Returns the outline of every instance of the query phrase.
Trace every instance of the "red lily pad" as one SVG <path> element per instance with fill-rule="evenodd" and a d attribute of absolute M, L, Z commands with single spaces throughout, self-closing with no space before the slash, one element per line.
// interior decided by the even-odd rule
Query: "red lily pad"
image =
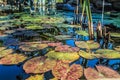
<path fill-rule="evenodd" d="M 44 57 L 36 57 L 27 61 L 24 65 L 23 68 L 24 69 L 26 73 L 44 73 L 50 70 L 55 66 L 56 62 L 56 60 L 50 59 L 46 57 L 42 56 Z"/>
<path fill-rule="evenodd" d="M 68 63 L 65 63 L 61 61 L 59 61 L 53 69 L 52 72 L 55 77 L 55 78 L 63 80 L 76 80 L 81 77 L 82 77 L 83 73 L 83 69 L 80 65 L 74 64 L 70 66 L 69 65 Z"/>
<path fill-rule="evenodd" d="M 54 47 L 62 45 L 62 43 L 60 42 L 51 42 L 53 43 L 48 43 L 48 46 L 50 46 Z"/>
<path fill-rule="evenodd" d="M 79 50 L 79 48 L 77 47 L 71 47 L 67 45 L 59 45 L 61 46 L 57 46 L 55 49 L 55 51 L 62 52 L 78 52 Z"/>
<path fill-rule="evenodd" d="M 99 78 L 103 78 L 105 76 L 102 75 L 94 69 L 89 67 L 89 68 L 84 69 L 84 74 L 86 79 L 89 80 L 94 80 Z"/>
<path fill-rule="evenodd" d="M 120 78 L 120 74 L 114 70 L 109 68 L 109 67 L 104 66 L 100 65 L 95 67 L 97 68 L 97 69 L 99 73 L 103 74 L 106 78 Z"/>
<path fill-rule="evenodd" d="M 21 54 L 10 54 L 0 59 L 0 64 L 8 65 L 17 64 L 21 62 L 22 62 L 28 58 Z"/>

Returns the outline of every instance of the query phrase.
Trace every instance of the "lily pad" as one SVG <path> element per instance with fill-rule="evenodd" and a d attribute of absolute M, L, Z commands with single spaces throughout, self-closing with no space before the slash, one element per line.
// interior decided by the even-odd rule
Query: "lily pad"
<path fill-rule="evenodd" d="M 120 38 L 120 33 L 111 33 L 111 36 L 114 37 Z"/>
<path fill-rule="evenodd" d="M 28 58 L 21 54 L 10 54 L 0 59 L 0 64 L 8 65 L 17 64 L 21 62 L 22 62 Z"/>
<path fill-rule="evenodd" d="M 59 45 L 61 46 L 57 46 L 55 49 L 55 51 L 60 52 L 78 52 L 80 49 L 77 47 L 71 47 L 67 45 Z"/>
<path fill-rule="evenodd" d="M 30 25 L 24 28 L 27 28 L 25 29 L 35 30 L 39 29 L 43 29 L 43 27 L 42 26 L 34 25 Z"/>
<path fill-rule="evenodd" d="M 115 50 L 120 52 L 120 46 L 117 46 L 114 48 Z"/>
<path fill-rule="evenodd" d="M 55 77 L 55 78 L 63 80 L 76 80 L 82 76 L 83 74 L 83 69 L 80 65 L 74 64 L 70 66 L 69 65 L 68 63 L 65 63 L 61 61 L 60 60 L 52 70 L 52 72 Z"/>
<path fill-rule="evenodd" d="M 55 65 L 56 64 L 56 60 L 50 59 L 43 56 L 41 57 L 36 57 L 29 60 L 23 65 L 23 69 L 24 69 L 26 73 L 44 73 L 51 70 Z"/>
<path fill-rule="evenodd" d="M 9 54 L 10 54 L 14 51 L 11 49 L 7 49 L 4 47 L 0 47 L 0 58 L 8 55 Z"/>
<path fill-rule="evenodd" d="M 55 39 L 60 40 L 64 40 L 71 39 L 71 36 L 69 35 L 59 35 L 55 36 Z"/>
<path fill-rule="evenodd" d="M 86 79 L 89 80 L 96 80 L 100 78 L 104 78 L 104 76 L 98 72 L 96 72 L 98 71 L 92 68 L 88 67 L 89 68 L 84 69 L 84 74 Z"/>
<path fill-rule="evenodd" d="M 100 54 L 98 57 L 110 59 L 119 59 L 120 57 L 120 52 L 114 50 L 104 49 L 100 49 L 98 50 L 94 53 L 99 54 Z"/>
<path fill-rule="evenodd" d="M 104 66 L 100 65 L 95 67 L 97 68 L 97 69 L 100 74 L 101 72 L 101 74 L 105 76 L 103 77 L 110 78 L 119 78 L 120 80 L 120 74 L 114 70 L 109 68 L 109 67 Z"/>
<path fill-rule="evenodd" d="M 86 52 L 82 50 L 80 50 L 79 53 L 80 56 L 86 59 L 92 59 L 96 58 L 94 53 Z"/>
<path fill-rule="evenodd" d="M 20 46 L 20 50 L 25 51 L 32 51 L 41 50 L 49 46 L 46 44 L 34 43 L 30 42 L 26 42 L 26 43 Z"/>
<path fill-rule="evenodd" d="M 52 42 L 47 44 L 49 45 L 47 46 L 50 46 L 54 47 L 62 45 L 62 43 L 60 42 Z"/>
<path fill-rule="evenodd" d="M 98 49 L 100 46 L 100 44 L 96 42 L 92 41 L 86 41 L 88 42 L 82 41 L 76 41 L 75 43 L 77 47 L 85 49 Z"/>
<path fill-rule="evenodd" d="M 44 75 L 33 75 L 35 76 L 31 76 L 25 80 L 44 80 Z"/>
<path fill-rule="evenodd" d="M 80 31 L 76 31 L 77 34 L 80 35 L 85 36 L 89 36 L 88 32 L 81 30 Z"/>
<path fill-rule="evenodd" d="M 79 56 L 77 52 L 61 52 L 52 51 L 48 52 L 45 56 L 46 56 L 50 58 L 52 58 L 58 60 L 62 60 L 70 63 L 71 62 L 75 61 L 75 60 L 79 59 Z"/>

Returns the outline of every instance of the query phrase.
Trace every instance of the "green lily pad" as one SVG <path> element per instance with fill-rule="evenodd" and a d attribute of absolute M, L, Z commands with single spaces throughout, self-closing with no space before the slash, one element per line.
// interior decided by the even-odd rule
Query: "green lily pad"
<path fill-rule="evenodd" d="M 120 33 L 111 33 L 111 36 L 114 37 L 120 38 Z"/>
<path fill-rule="evenodd" d="M 80 35 L 85 36 L 89 36 L 88 32 L 81 30 L 80 31 L 76 31 L 77 34 Z"/>
<path fill-rule="evenodd" d="M 8 55 L 9 54 L 10 54 L 14 51 L 11 49 L 7 49 L 4 47 L 0 47 L 0 58 Z"/>
<path fill-rule="evenodd" d="M 55 39 L 60 40 L 64 40 L 71 39 L 71 36 L 69 35 L 59 35 L 55 36 Z"/>
<path fill-rule="evenodd" d="M 110 59 L 119 59 L 120 57 L 120 52 L 114 50 L 104 49 L 100 49 L 98 50 L 94 53 L 100 54 L 99 57 Z"/>
<path fill-rule="evenodd" d="M 86 51 L 80 50 L 79 53 L 80 56 L 86 59 L 92 59 L 96 58 L 94 53 L 84 52 Z"/>
<path fill-rule="evenodd" d="M 35 76 L 31 76 L 25 80 L 44 80 L 44 75 L 33 75 Z"/>
<path fill-rule="evenodd" d="M 28 58 L 21 54 L 10 54 L 8 55 L 7 55 L 4 57 L 0 59 L 0 64 L 6 65 L 10 65 L 17 64 L 21 62 L 22 62 Z"/>
<path fill-rule="evenodd" d="M 75 43 L 77 47 L 85 49 L 98 49 L 100 46 L 100 44 L 96 42 L 92 41 L 86 41 L 88 42 L 82 41 L 76 41 Z"/>
<path fill-rule="evenodd" d="M 57 60 L 61 60 L 69 62 L 72 62 L 80 58 L 79 57 L 79 56 L 77 52 L 61 52 L 52 51 L 48 52 L 45 56 L 46 56 L 50 58 L 56 59 Z"/>
<path fill-rule="evenodd" d="M 24 69 L 26 73 L 44 73 L 51 70 L 55 65 L 56 64 L 56 60 L 51 59 L 44 56 L 40 57 L 42 56 L 38 57 L 36 57 L 29 60 L 23 65 L 23 69 Z"/>
<path fill-rule="evenodd" d="M 39 29 L 43 29 L 43 27 L 42 26 L 34 25 L 30 25 L 24 28 L 27 28 L 25 29 L 35 30 Z"/>

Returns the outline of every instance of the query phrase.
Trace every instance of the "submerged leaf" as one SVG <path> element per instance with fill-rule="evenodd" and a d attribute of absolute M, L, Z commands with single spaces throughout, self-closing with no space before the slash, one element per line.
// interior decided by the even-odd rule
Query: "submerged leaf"
<path fill-rule="evenodd" d="M 26 73 L 44 73 L 50 70 L 55 66 L 56 62 L 56 60 L 50 59 L 43 56 L 44 57 L 36 57 L 27 61 L 23 66 L 23 70 L 24 69 Z"/>

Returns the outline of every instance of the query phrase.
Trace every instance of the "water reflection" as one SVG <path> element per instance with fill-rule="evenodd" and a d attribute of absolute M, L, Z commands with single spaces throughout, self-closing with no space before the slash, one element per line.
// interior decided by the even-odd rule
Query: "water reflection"
<path fill-rule="evenodd" d="M 55 15 L 56 13 L 56 7 L 54 6 L 48 6 L 50 7 L 42 6 L 38 6 L 37 9 L 37 13 L 41 15 Z"/>

